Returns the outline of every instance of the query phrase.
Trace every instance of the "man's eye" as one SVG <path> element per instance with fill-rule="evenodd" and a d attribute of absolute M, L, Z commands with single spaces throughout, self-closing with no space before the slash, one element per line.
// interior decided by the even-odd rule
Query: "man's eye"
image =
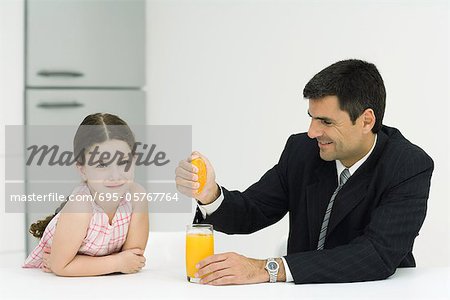
<path fill-rule="evenodd" d="M 332 123 L 332 122 L 325 120 L 321 120 L 322 124 L 329 125 L 333 124 Z"/>

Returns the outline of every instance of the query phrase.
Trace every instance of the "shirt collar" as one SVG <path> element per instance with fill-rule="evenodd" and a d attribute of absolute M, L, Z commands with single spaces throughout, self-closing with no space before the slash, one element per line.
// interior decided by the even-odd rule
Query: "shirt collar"
<path fill-rule="evenodd" d="M 377 134 L 375 134 L 375 139 L 373 144 L 369 152 L 362 158 L 354 164 L 349 168 L 348 168 L 350 175 L 350 176 L 355 173 L 358 168 L 365 162 L 370 155 L 372 153 L 377 141 Z M 340 178 L 340 175 L 345 168 L 346 170 L 346 167 L 338 160 L 336 160 L 336 166 L 338 178 Z"/>

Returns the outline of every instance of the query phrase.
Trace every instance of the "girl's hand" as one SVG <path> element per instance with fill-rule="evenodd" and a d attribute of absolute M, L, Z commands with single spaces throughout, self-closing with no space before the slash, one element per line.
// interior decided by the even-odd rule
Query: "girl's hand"
<path fill-rule="evenodd" d="M 51 248 L 47 248 L 47 247 L 42 250 L 44 250 L 43 259 L 43 264 L 42 268 L 41 268 L 43 272 L 52 273 L 50 259 Z"/>
<path fill-rule="evenodd" d="M 125 250 L 116 254 L 118 261 L 118 268 L 119 272 L 124 273 L 135 273 L 141 270 L 145 265 L 146 258 L 143 256 L 144 252 L 143 250 L 136 248 L 133 249 Z"/>

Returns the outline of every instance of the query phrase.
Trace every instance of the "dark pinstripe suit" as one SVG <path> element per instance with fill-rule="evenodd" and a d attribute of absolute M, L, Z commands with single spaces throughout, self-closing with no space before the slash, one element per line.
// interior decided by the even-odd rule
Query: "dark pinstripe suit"
<path fill-rule="evenodd" d="M 218 210 L 204 220 L 198 209 L 194 222 L 213 224 L 216 230 L 231 234 L 242 234 L 254 232 L 277 222 L 288 212 L 290 227 L 286 260 L 296 283 L 347 282 L 375 280 L 387 278 L 394 273 L 397 267 L 415 267 L 415 262 L 412 253 L 413 243 L 425 218 L 431 177 L 433 169 L 433 161 L 425 152 L 405 139 L 397 129 L 383 126 L 372 154 L 368 158 L 350 178 L 336 197 L 328 227 L 325 249 L 321 251 L 316 251 L 320 228 L 328 202 L 337 185 L 336 165 L 334 161 L 328 162 L 321 159 L 316 140 L 312 140 L 305 134 L 294 135 L 289 138 L 278 164 L 271 169 L 256 183 L 243 192 L 223 190 L 224 200 Z M 272 241 L 261 241 L 261 247 L 264 243 Z"/>

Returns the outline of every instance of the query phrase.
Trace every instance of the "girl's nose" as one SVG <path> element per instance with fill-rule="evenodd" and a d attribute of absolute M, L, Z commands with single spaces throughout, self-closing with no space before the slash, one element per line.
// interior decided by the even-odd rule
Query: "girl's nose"
<path fill-rule="evenodd" d="M 111 167 L 110 172 L 110 179 L 115 180 L 121 179 L 121 171 L 119 167 L 119 166 L 113 164 Z"/>

